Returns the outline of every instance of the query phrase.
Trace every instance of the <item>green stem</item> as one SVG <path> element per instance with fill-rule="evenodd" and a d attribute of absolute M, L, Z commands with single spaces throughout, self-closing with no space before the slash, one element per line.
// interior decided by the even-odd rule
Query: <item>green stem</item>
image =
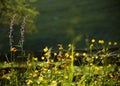
<path fill-rule="evenodd" d="M 72 62 L 71 60 L 70 67 L 69 80 L 70 83 L 72 83 L 74 71 L 74 46 L 72 45 L 71 58 Z"/>

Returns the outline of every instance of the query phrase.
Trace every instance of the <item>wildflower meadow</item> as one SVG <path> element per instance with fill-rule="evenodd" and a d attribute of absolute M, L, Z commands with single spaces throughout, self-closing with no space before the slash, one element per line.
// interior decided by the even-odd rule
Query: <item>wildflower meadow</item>
<path fill-rule="evenodd" d="M 69 43 L 67 47 L 68 48 L 64 48 L 62 43 L 57 45 L 57 51 L 52 51 L 54 50 L 51 45 L 51 47 L 46 46 L 42 51 L 38 52 L 37 56 L 33 51 L 28 52 L 24 50 L 24 33 L 27 16 L 23 18 L 23 21 L 21 25 L 20 32 L 20 39 L 17 39 L 18 43 L 14 44 L 14 30 L 13 25 L 14 27 L 14 21 L 16 17 L 16 15 L 14 15 L 11 20 L 10 27 L 9 36 L 10 54 L 11 55 L 6 55 L 4 56 L 5 60 L 1 62 L 0 63 L 0 86 L 120 86 L 120 52 L 119 43 L 116 41 L 113 42 L 111 41 L 108 42 L 102 39 L 97 40 L 99 39 L 91 38 L 93 39 L 88 39 L 87 44 L 88 44 L 86 48 L 82 50 L 79 49 L 81 48 L 76 47 L 74 43 Z"/>

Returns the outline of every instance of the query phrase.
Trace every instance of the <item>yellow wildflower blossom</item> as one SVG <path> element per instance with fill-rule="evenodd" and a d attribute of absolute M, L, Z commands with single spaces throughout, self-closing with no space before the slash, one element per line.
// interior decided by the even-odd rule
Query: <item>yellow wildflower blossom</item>
<path fill-rule="evenodd" d="M 28 85 L 33 83 L 33 81 L 31 80 L 27 80 L 27 83 Z"/>
<path fill-rule="evenodd" d="M 102 52 L 106 52 L 106 50 L 104 49 L 102 49 Z"/>
<path fill-rule="evenodd" d="M 95 86 L 97 83 L 96 79 L 94 82 Z"/>
<path fill-rule="evenodd" d="M 33 57 L 34 62 L 35 61 L 38 61 L 38 58 L 37 57 Z"/>
<path fill-rule="evenodd" d="M 33 73 L 33 77 L 35 77 L 39 76 L 35 73 L 34 75 Z"/>
<path fill-rule="evenodd" d="M 49 51 L 48 50 L 48 47 L 46 47 L 42 50 L 45 52 Z"/>
<path fill-rule="evenodd" d="M 58 86 L 57 83 L 57 81 L 52 81 L 50 85 L 48 86 Z"/>
<path fill-rule="evenodd" d="M 95 39 L 92 39 L 91 42 L 94 43 L 95 41 Z"/>
<path fill-rule="evenodd" d="M 75 56 L 80 56 L 80 53 L 77 52 L 76 54 L 75 52 Z"/>
<path fill-rule="evenodd" d="M 18 50 L 14 47 L 9 50 L 12 52 L 16 52 Z"/>
<path fill-rule="evenodd" d="M 36 73 L 38 73 L 38 70 L 33 71 Z"/>
<path fill-rule="evenodd" d="M 98 56 L 95 56 L 96 59 L 98 59 Z"/>
<path fill-rule="evenodd" d="M 112 79 L 113 77 L 113 76 L 111 72 L 109 75 Z"/>
<path fill-rule="evenodd" d="M 108 45 L 112 45 L 112 42 L 108 42 Z"/>
<path fill-rule="evenodd" d="M 68 58 L 69 56 L 69 54 L 67 53 L 65 53 L 65 57 Z"/>
<path fill-rule="evenodd" d="M 84 56 L 87 56 L 87 54 L 85 53 L 81 54 Z"/>
<path fill-rule="evenodd" d="M 114 41 L 114 45 L 117 45 L 119 43 L 115 42 Z"/>
<path fill-rule="evenodd" d="M 73 44 L 69 44 L 68 47 L 71 47 L 72 45 Z"/>
<path fill-rule="evenodd" d="M 30 63 L 27 64 L 28 67 L 32 67 L 32 64 Z"/>
<path fill-rule="evenodd" d="M 44 60 L 46 58 L 42 56 L 41 59 Z"/>
<path fill-rule="evenodd" d="M 94 63 L 90 63 L 90 66 L 94 65 L 92 64 Z"/>
<path fill-rule="evenodd" d="M 5 78 L 8 80 L 10 80 L 10 77 L 8 76 Z"/>
<path fill-rule="evenodd" d="M 39 81 L 43 81 L 43 77 L 39 77 Z"/>
<path fill-rule="evenodd" d="M 63 77 L 66 79 L 68 79 L 68 76 L 66 75 Z"/>
<path fill-rule="evenodd" d="M 57 56 L 57 53 L 54 53 L 54 56 Z"/>
<path fill-rule="evenodd" d="M 56 67 L 54 67 L 54 70 L 57 71 L 59 69 Z"/>
<path fill-rule="evenodd" d="M 4 61 L 4 64 L 7 64 L 7 61 Z"/>
<path fill-rule="evenodd" d="M 104 40 L 99 40 L 98 43 L 100 44 L 104 44 Z"/>
<path fill-rule="evenodd" d="M 34 74 L 30 73 L 29 76 L 32 76 Z"/>

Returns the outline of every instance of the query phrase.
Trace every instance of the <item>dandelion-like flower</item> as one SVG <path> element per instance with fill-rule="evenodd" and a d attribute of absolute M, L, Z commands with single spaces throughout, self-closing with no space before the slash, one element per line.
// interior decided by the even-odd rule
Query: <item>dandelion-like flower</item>
<path fill-rule="evenodd" d="M 100 44 L 104 44 L 104 40 L 99 40 L 98 43 Z"/>
<path fill-rule="evenodd" d="M 38 58 L 37 57 L 33 57 L 34 62 L 35 61 L 38 61 Z"/>
<path fill-rule="evenodd" d="M 33 81 L 31 80 L 27 80 L 27 84 L 29 85 L 33 83 Z"/>
<path fill-rule="evenodd" d="M 9 50 L 12 52 L 16 52 L 18 50 L 14 47 L 13 47 Z"/>
<path fill-rule="evenodd" d="M 46 58 L 42 56 L 41 59 L 44 60 Z"/>
<path fill-rule="evenodd" d="M 42 50 L 45 52 L 49 51 L 48 50 L 48 47 L 46 47 Z"/>
<path fill-rule="evenodd" d="M 39 81 L 43 81 L 43 77 L 39 77 Z"/>
<path fill-rule="evenodd" d="M 91 42 L 94 43 L 95 41 L 95 39 L 92 39 Z"/>
<path fill-rule="evenodd" d="M 114 41 L 114 45 L 117 45 L 119 43 L 115 42 Z"/>
<path fill-rule="evenodd" d="M 75 53 L 75 56 L 78 56 L 76 57 L 80 56 L 80 53 L 76 52 L 78 53 Z"/>
<path fill-rule="evenodd" d="M 85 53 L 81 54 L 84 56 L 87 56 L 87 54 Z"/>
<path fill-rule="evenodd" d="M 66 75 L 64 75 L 64 78 L 66 79 L 70 78 Z"/>
<path fill-rule="evenodd" d="M 10 80 L 10 77 L 8 76 L 5 78 L 8 80 Z"/>
<path fill-rule="evenodd" d="M 112 45 L 112 42 L 108 42 L 108 45 Z"/>
<path fill-rule="evenodd" d="M 68 58 L 69 56 L 69 54 L 67 53 L 65 53 L 65 57 Z"/>

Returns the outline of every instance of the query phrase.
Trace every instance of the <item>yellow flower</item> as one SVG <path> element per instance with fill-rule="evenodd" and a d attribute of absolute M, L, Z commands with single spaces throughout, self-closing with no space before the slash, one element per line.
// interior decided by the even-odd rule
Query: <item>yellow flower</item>
<path fill-rule="evenodd" d="M 32 76 L 34 74 L 30 73 L 29 76 Z"/>
<path fill-rule="evenodd" d="M 117 45 L 119 43 L 115 42 L 114 41 L 114 45 Z"/>
<path fill-rule="evenodd" d="M 96 57 L 92 56 L 92 60 L 93 59 Z"/>
<path fill-rule="evenodd" d="M 113 77 L 113 76 L 111 72 L 109 75 L 112 79 Z"/>
<path fill-rule="evenodd" d="M 35 61 L 38 61 L 38 58 L 37 57 L 33 57 L 34 62 Z"/>
<path fill-rule="evenodd" d="M 27 80 L 27 83 L 28 85 L 33 83 L 33 81 L 31 80 Z"/>
<path fill-rule="evenodd" d="M 98 56 L 95 56 L 96 59 L 98 59 Z"/>
<path fill-rule="evenodd" d="M 52 64 L 54 61 L 52 58 L 51 60 Z"/>
<path fill-rule="evenodd" d="M 57 53 L 54 53 L 54 56 L 57 56 Z"/>
<path fill-rule="evenodd" d="M 111 63 L 110 65 L 109 63 L 107 67 L 111 67 Z"/>
<path fill-rule="evenodd" d="M 7 64 L 7 61 L 4 61 L 4 64 Z"/>
<path fill-rule="evenodd" d="M 47 52 L 44 54 L 47 58 L 50 54 L 50 52 Z"/>
<path fill-rule="evenodd" d="M 10 80 L 10 77 L 8 76 L 5 78 L 8 80 Z"/>
<path fill-rule="evenodd" d="M 112 42 L 108 42 L 108 45 L 112 45 Z"/>
<path fill-rule="evenodd" d="M 42 56 L 41 59 L 44 60 L 46 58 Z"/>
<path fill-rule="evenodd" d="M 70 67 L 68 66 L 66 66 L 66 70 L 69 71 L 70 69 Z"/>
<path fill-rule="evenodd" d="M 97 81 L 95 79 L 94 83 L 97 84 Z"/>
<path fill-rule="evenodd" d="M 102 52 L 106 52 L 106 50 L 104 49 L 102 49 Z"/>
<path fill-rule="evenodd" d="M 46 47 L 42 50 L 45 52 L 49 51 L 48 50 L 48 47 Z"/>
<path fill-rule="evenodd" d="M 44 71 L 48 71 L 48 68 L 43 68 Z"/>
<path fill-rule="evenodd" d="M 35 77 L 39 76 L 35 73 L 34 75 L 33 73 L 33 77 Z"/>
<path fill-rule="evenodd" d="M 96 66 L 95 69 L 97 73 L 99 71 L 99 67 Z"/>
<path fill-rule="evenodd" d="M 84 56 L 87 56 L 87 54 L 85 53 L 81 54 Z"/>
<path fill-rule="evenodd" d="M 99 40 L 98 43 L 100 44 L 104 44 L 104 40 Z"/>
<path fill-rule="evenodd" d="M 91 42 L 94 43 L 95 41 L 95 39 L 92 39 Z"/>
<path fill-rule="evenodd" d="M 65 57 L 68 58 L 69 56 L 69 54 L 67 53 L 65 53 Z"/>
<path fill-rule="evenodd" d="M 43 81 L 43 77 L 39 77 L 39 81 Z"/>
<path fill-rule="evenodd" d="M 56 67 L 54 67 L 54 70 L 57 71 L 59 69 Z"/>
<path fill-rule="evenodd" d="M 66 75 L 63 77 L 66 79 L 68 79 L 68 76 Z"/>
<path fill-rule="evenodd" d="M 52 81 L 50 85 L 48 86 L 58 86 L 57 83 L 57 81 Z"/>
<path fill-rule="evenodd" d="M 68 47 L 71 47 L 72 45 L 73 44 L 69 44 Z"/>
<path fill-rule="evenodd" d="M 39 60 L 37 59 L 39 58 L 34 58 L 35 61 Z"/>
<path fill-rule="evenodd" d="M 75 52 L 75 56 L 80 56 L 80 53 L 77 52 L 76 54 Z"/>
<path fill-rule="evenodd" d="M 27 67 L 32 67 L 32 64 L 30 63 L 26 64 L 29 66 Z"/>
<path fill-rule="evenodd" d="M 9 50 L 12 52 L 16 52 L 18 50 L 14 47 Z"/>
<path fill-rule="evenodd" d="M 90 63 L 90 66 L 94 65 L 92 64 L 94 63 Z"/>
<path fill-rule="evenodd" d="M 38 70 L 35 70 L 35 73 L 38 73 Z"/>

